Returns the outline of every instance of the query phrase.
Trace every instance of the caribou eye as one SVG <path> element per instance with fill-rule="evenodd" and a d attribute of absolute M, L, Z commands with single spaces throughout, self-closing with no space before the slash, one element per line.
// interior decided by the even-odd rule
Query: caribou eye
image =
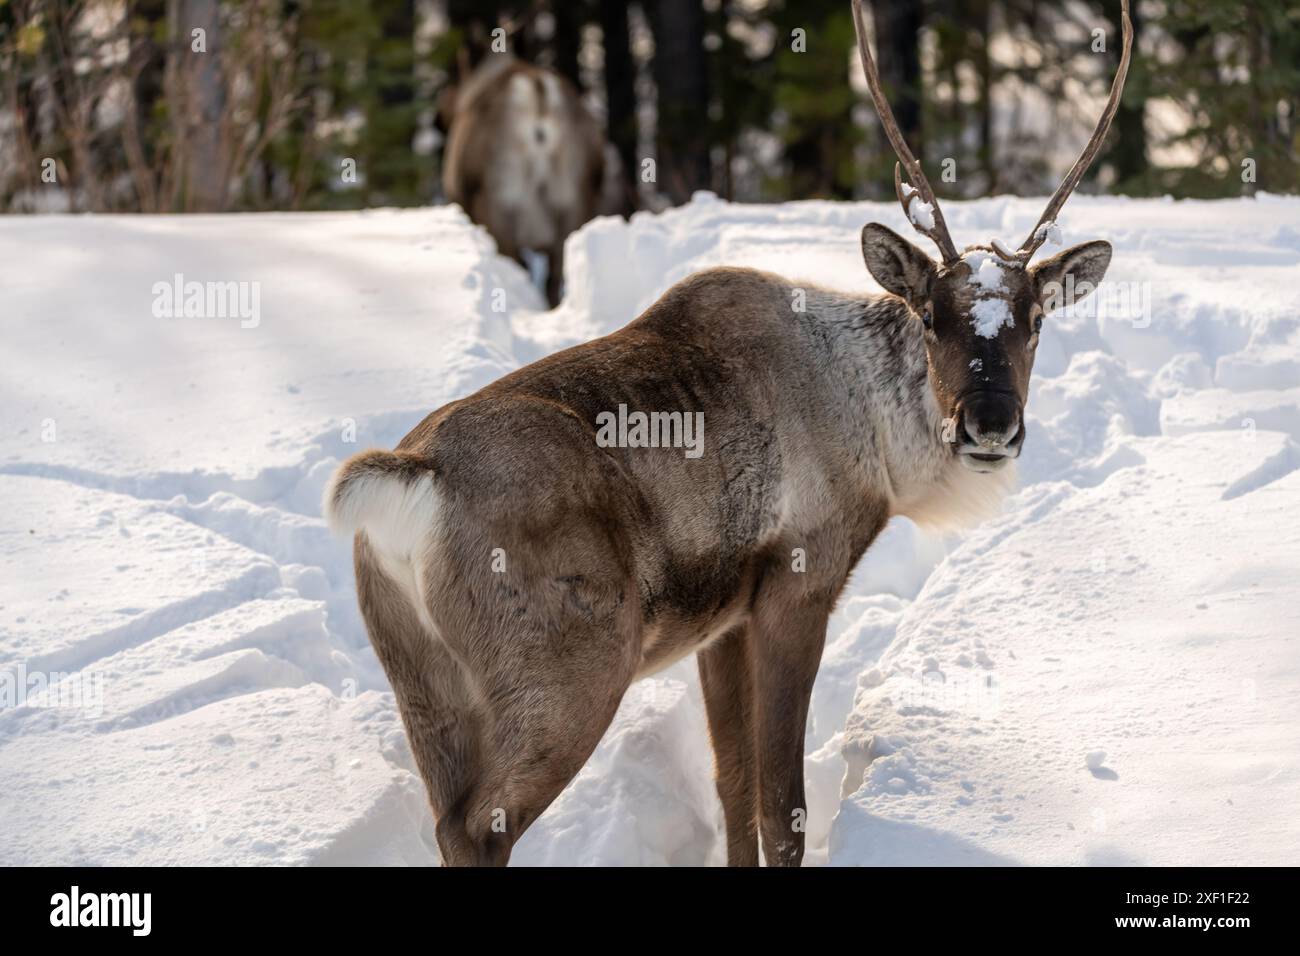
<path fill-rule="evenodd" d="M 924 327 L 927 330 L 933 330 L 933 316 L 931 306 L 926 305 L 922 311 L 921 319 Z"/>
<path fill-rule="evenodd" d="M 1043 325 L 1044 312 L 1040 304 L 1035 303 L 1032 307 L 1031 314 L 1031 325 L 1032 333 L 1036 335 L 1040 332 Z"/>

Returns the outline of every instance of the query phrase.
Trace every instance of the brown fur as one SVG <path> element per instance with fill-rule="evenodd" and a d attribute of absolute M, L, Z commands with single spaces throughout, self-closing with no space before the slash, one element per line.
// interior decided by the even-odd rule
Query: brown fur
<path fill-rule="evenodd" d="M 1016 457 L 1024 439 L 1023 412 L 1045 307 L 1063 304 L 1061 287 L 1068 273 L 1073 273 L 1068 289 L 1080 301 L 1100 282 L 1110 261 L 1111 246 L 1103 240 L 1079 245 L 1035 265 L 1004 259 L 990 246 L 970 246 L 951 264 L 941 265 L 888 228 L 874 223 L 864 228 L 862 238 L 864 256 L 872 273 L 885 288 L 905 299 L 917 314 L 925 316 L 929 327 L 924 331 L 935 399 L 954 424 L 955 441 L 978 453 L 989 450 L 977 444 L 986 435 L 997 454 Z M 992 338 L 976 334 L 971 311 L 977 297 L 996 298 L 1004 302 L 1013 324 Z M 981 287 L 972 280 L 972 264 L 987 258 L 995 264 L 1003 288 L 995 292 Z M 1075 276 L 1080 286 L 1075 294 Z"/>
<path fill-rule="evenodd" d="M 631 681 L 697 651 L 726 825 L 729 863 L 768 864 L 799 865 L 804 847 L 803 745 L 808 708 L 829 615 L 855 564 L 892 515 L 967 510 L 971 501 L 1006 488 L 999 477 L 964 469 L 941 432 L 951 385 L 934 367 L 958 361 L 955 331 L 923 332 L 915 310 L 936 297 L 950 324 L 962 309 L 956 278 L 941 276 L 919 251 L 891 233 L 864 250 L 869 266 L 894 295 L 852 298 L 746 269 L 716 269 L 687 278 L 621 331 L 538 361 L 428 415 L 392 452 L 368 451 L 343 464 L 326 494 L 332 525 L 356 528 L 355 563 L 360 605 L 378 655 L 391 681 L 437 822 L 438 843 L 447 864 L 503 864 L 514 843 L 578 772 L 601 738 Z M 599 416 L 624 404 L 631 410 L 704 412 L 704 454 L 688 459 L 680 448 L 602 447 L 596 440 Z M 1026 350 L 1025 330 L 1007 329 L 980 349 Z"/>

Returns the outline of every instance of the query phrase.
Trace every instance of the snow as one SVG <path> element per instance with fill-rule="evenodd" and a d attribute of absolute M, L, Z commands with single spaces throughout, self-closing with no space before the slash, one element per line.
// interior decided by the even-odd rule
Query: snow
<path fill-rule="evenodd" d="M 329 535 L 318 512 L 321 489 L 338 460 L 367 445 L 391 446 L 426 412 L 544 354 L 622 326 L 680 277 L 715 264 L 749 265 L 857 292 L 874 291 L 855 240 L 863 222 L 905 225 L 897 203 L 729 205 L 703 193 L 679 210 L 592 222 L 568 241 L 568 297 L 550 313 L 524 275 L 456 210 L 203 217 L 54 217 L 0 219 L 0 289 L 5 345 L 0 452 L 0 750 L 0 864 L 436 864 L 433 826 L 391 693 L 355 611 L 349 548 Z M 1296 864 L 1300 850 L 1300 784 L 1299 524 L 1300 441 L 1300 198 L 1179 202 L 1072 197 L 1071 233 L 1116 245 L 1108 283 L 1141 290 L 1139 313 L 1086 306 L 1050 316 L 1038 348 L 1019 489 L 999 516 L 960 536 L 932 537 L 905 520 L 893 521 L 863 560 L 832 619 L 807 727 L 808 864 Z M 517 864 L 721 864 L 725 855 L 699 684 L 689 660 L 634 686 L 588 766 L 515 847 Z M 261 319 L 155 317 L 152 287 L 180 275 L 187 281 L 257 283 Z M 954 238 L 1031 229 L 1043 201 L 1004 197 L 945 206 Z"/>
<path fill-rule="evenodd" d="M 1014 327 L 1014 322 L 1009 303 L 1006 297 L 1009 293 L 1005 279 L 1005 269 L 1013 266 L 992 253 L 978 249 L 965 253 L 962 258 L 970 270 L 969 283 L 977 288 L 971 307 L 972 323 L 977 335 L 986 338 L 995 338 L 1002 327 Z"/>
<path fill-rule="evenodd" d="M 908 184 L 904 184 L 904 195 L 911 200 L 907 205 L 908 216 L 912 224 L 927 232 L 933 230 L 935 226 L 934 211 L 933 205 L 921 199 L 917 191 Z"/>
<path fill-rule="evenodd" d="M 990 246 L 1004 259 L 1010 260 L 1015 257 L 1016 251 L 1007 246 L 1002 240 L 996 237 L 992 237 L 989 242 Z"/>
<path fill-rule="evenodd" d="M 986 293 L 1007 292 L 1004 274 L 1004 267 L 996 256 L 979 250 L 966 253 L 963 259 L 971 269 L 970 282 Z"/>
<path fill-rule="evenodd" d="M 986 338 L 995 338 L 1002 327 L 1014 327 L 1014 321 L 1008 301 L 998 297 L 984 297 L 975 299 L 971 304 L 970 311 L 975 331 L 978 336 Z"/>
<path fill-rule="evenodd" d="M 1047 242 L 1053 245 L 1060 246 L 1063 242 L 1061 230 L 1056 221 L 1049 221 L 1041 224 L 1035 229 L 1033 241 L 1040 244 Z"/>
<path fill-rule="evenodd" d="M 1259 468 L 1290 444 L 1275 432 L 1245 448 L 1212 432 L 1178 438 L 1130 438 L 1133 462 L 1091 488 L 1058 481 L 1025 489 L 1012 513 L 972 534 L 934 574 L 899 623 L 894 642 L 861 690 L 844 735 L 849 795 L 830 836 L 833 863 L 912 863 L 906 844 L 889 840 L 901 824 L 1005 860 L 1041 864 L 1219 865 L 1249 861 L 1294 862 L 1298 822 L 1275 808 L 1294 805 L 1299 780 L 1293 719 L 1300 699 L 1294 569 L 1300 532 L 1286 517 L 1300 491 L 1292 457 L 1281 467 Z M 862 765 L 886 741 L 906 787 L 892 787 L 876 764 Z M 1100 744 L 1084 762 L 1079 752 Z"/>

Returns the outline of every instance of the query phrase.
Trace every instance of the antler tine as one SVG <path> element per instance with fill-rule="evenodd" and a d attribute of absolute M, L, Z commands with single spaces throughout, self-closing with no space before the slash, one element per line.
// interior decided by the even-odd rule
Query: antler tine
<path fill-rule="evenodd" d="M 909 220 L 918 231 L 932 239 L 940 249 L 945 263 L 955 262 L 959 257 L 951 238 L 936 197 L 919 163 L 906 144 L 882 89 L 875 62 L 868 47 L 862 9 L 862 0 L 852 0 L 856 35 L 866 81 L 884 131 L 903 166 L 915 191 L 905 196 L 902 189 L 900 171 L 896 163 L 895 178 L 896 192 Z M 910 202 L 919 194 L 921 200 L 930 206 L 933 217 L 933 228 L 925 228 L 911 219 Z"/>
<path fill-rule="evenodd" d="M 1047 239 L 1044 225 L 1053 223 L 1060 209 L 1076 187 L 1094 160 L 1101 147 L 1119 105 L 1131 58 L 1132 30 L 1130 15 L 1129 0 L 1122 0 L 1122 56 L 1105 109 L 1092 136 L 1052 197 L 1033 230 L 1021 246 L 1017 256 L 1027 261 Z"/>
<path fill-rule="evenodd" d="M 894 181 L 896 195 L 910 221 L 910 213 L 909 209 L 910 203 L 919 193 L 914 189 L 911 192 L 905 193 L 901 179 L 901 166 L 899 162 L 895 162 Z"/>

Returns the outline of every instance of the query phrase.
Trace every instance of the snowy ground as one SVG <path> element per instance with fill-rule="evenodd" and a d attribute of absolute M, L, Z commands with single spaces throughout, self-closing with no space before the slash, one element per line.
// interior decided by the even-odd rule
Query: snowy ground
<path fill-rule="evenodd" d="M 733 207 L 706 197 L 663 216 L 594 222 L 570 242 L 568 299 L 550 314 L 522 275 L 453 209 L 300 216 L 3 218 L 0 222 L 0 422 L 0 863 L 434 863 L 433 829 L 390 694 L 354 609 L 348 547 L 325 534 L 317 502 L 329 470 L 352 450 L 393 443 L 429 410 L 545 353 L 621 326 L 679 277 L 712 264 L 752 265 L 851 290 L 873 289 L 857 251 L 857 230 L 869 219 L 904 228 L 896 205 L 808 203 Z M 1050 319 L 1038 354 L 1021 488 L 999 519 L 944 541 L 896 522 L 869 553 L 833 621 L 809 726 L 810 863 L 1300 864 L 1300 451 L 1300 199 L 1203 203 L 1073 198 L 1063 218 L 1067 243 L 1105 236 L 1116 244 L 1107 310 Z M 516 848 L 516 863 L 718 864 L 724 858 L 703 711 L 691 661 L 634 687 L 590 764 Z M 259 283 L 260 320 L 155 317 L 153 287 L 179 273 L 188 280 Z M 1020 238 L 1040 211 L 1040 202 L 999 199 L 944 207 L 958 241 Z"/>

